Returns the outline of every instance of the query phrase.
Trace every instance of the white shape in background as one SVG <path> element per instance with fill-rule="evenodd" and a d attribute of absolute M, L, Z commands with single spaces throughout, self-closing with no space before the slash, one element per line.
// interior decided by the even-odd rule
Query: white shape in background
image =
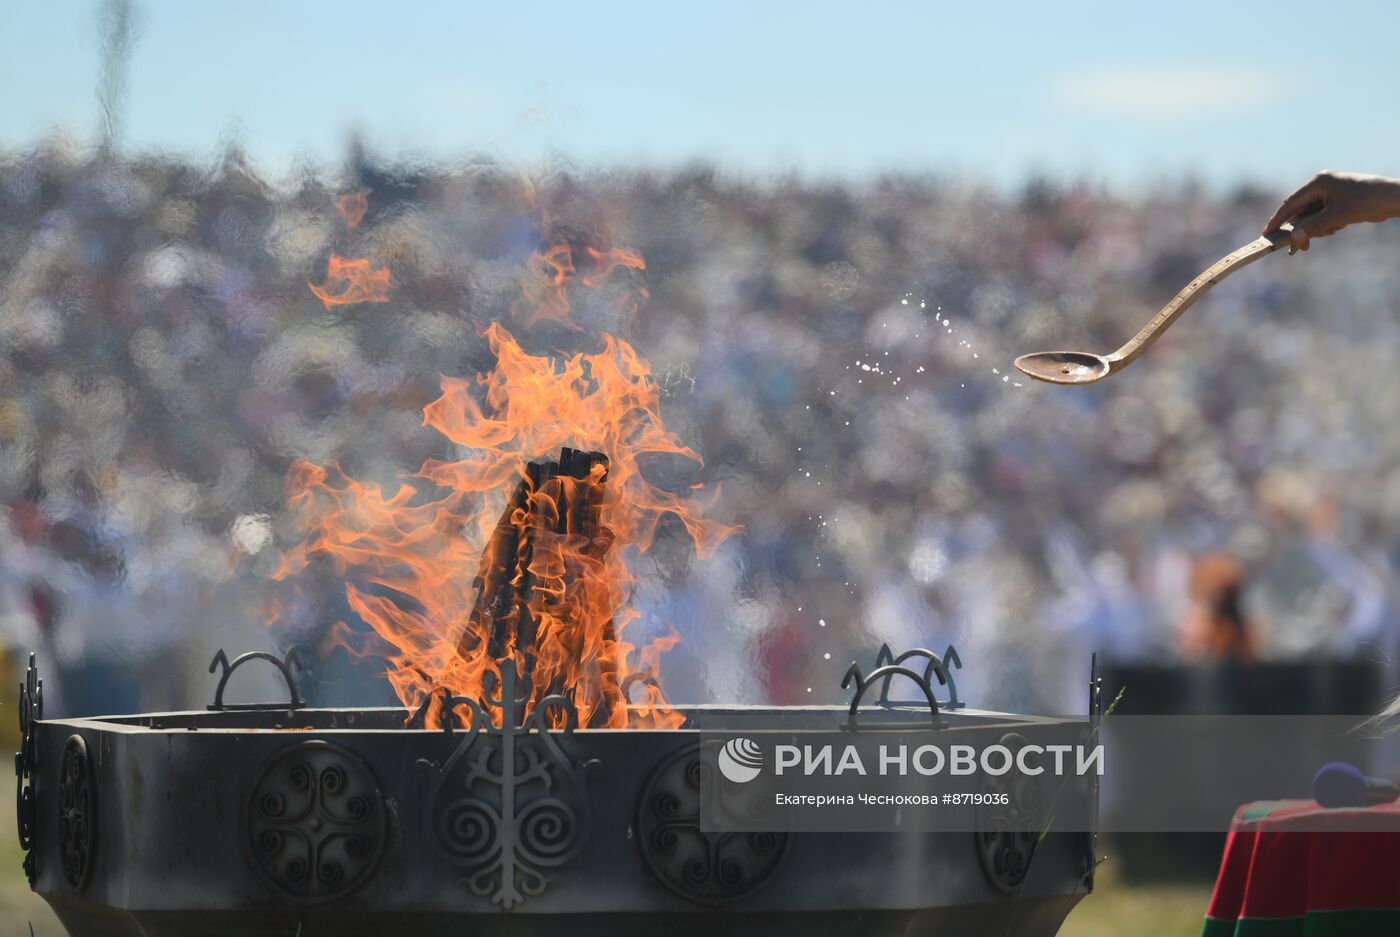
<path fill-rule="evenodd" d="M 230 528 L 230 534 L 236 546 L 245 553 L 252 555 L 257 553 L 272 540 L 272 532 L 270 518 L 268 514 L 245 514 L 236 518 Z"/>
<path fill-rule="evenodd" d="M 1081 71 L 1068 76 L 1059 83 L 1058 96 L 1063 104 L 1077 110 L 1141 123 L 1170 122 L 1215 117 L 1261 106 L 1277 99 L 1285 88 L 1270 71 L 1262 69 L 1182 65 L 1151 66 L 1126 65 Z"/>

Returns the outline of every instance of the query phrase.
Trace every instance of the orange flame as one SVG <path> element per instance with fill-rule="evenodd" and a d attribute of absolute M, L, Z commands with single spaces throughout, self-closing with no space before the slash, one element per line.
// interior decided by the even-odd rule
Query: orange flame
<path fill-rule="evenodd" d="M 497 361 L 493 370 L 472 381 L 442 377 L 443 395 L 424 409 L 424 422 L 468 453 L 460 461 L 428 461 L 394 493 L 358 482 L 336 467 L 297 462 L 289 476 L 289 501 L 307 531 L 303 542 L 285 554 L 277 578 L 295 574 L 320 557 L 345 576 L 348 604 L 372 631 L 364 636 L 341 624 L 329 640 L 358 657 L 381 657 L 388 663 L 388 679 L 410 712 L 441 691 L 480 699 L 485 676 L 507 655 L 532 679 L 530 706 L 554 691 L 573 698 L 583 726 L 678 726 L 683 717 L 667 705 L 655 680 L 658 656 L 677 640 L 672 634 L 639 649 L 622 638 L 637 614 L 628 604 L 635 577 L 626 564 L 628 548 L 649 549 L 663 515 L 677 517 L 702 557 L 734 530 L 706 518 L 690 492 L 680 496 L 644 479 L 639 462 L 663 452 L 700 462 L 661 422 L 659 389 L 647 365 L 627 342 L 605 334 L 601 352 L 556 358 L 527 354 L 507 330 L 495 323 L 484 332 Z M 491 584 L 473 581 L 479 570 L 494 569 L 511 549 L 523 557 L 509 585 L 522 597 L 521 622 L 528 616 L 533 634 L 527 643 L 520 629 L 502 639 L 489 633 L 479 597 Z M 526 483 L 531 459 L 551 458 L 567 447 L 607 454 L 607 465 L 594 465 L 584 478 L 559 477 L 534 487 Z M 625 700 L 632 686 L 645 687 L 645 699 Z M 429 705 L 429 727 L 442 719 Z"/>
<path fill-rule="evenodd" d="M 368 209 L 368 196 L 372 190 L 367 188 L 354 193 L 339 196 L 334 199 L 334 208 L 350 230 L 354 230 L 359 224 Z"/>
<path fill-rule="evenodd" d="M 646 270 L 646 264 L 640 252 L 624 248 L 601 250 L 590 247 L 584 247 L 586 273 L 575 267 L 573 249 L 566 241 L 557 240 L 548 247 L 532 254 L 520 279 L 524 307 L 516 306 L 512 311 L 527 327 L 542 320 L 567 321 L 572 310 L 569 289 L 577 283 L 587 287 L 600 287 L 616 268 Z M 638 294 L 644 298 L 648 295 L 645 289 L 638 289 Z M 629 303 L 634 313 L 637 305 L 633 300 Z"/>
<path fill-rule="evenodd" d="M 571 249 L 567 243 L 559 242 L 545 250 L 535 252 L 529 260 L 521 279 L 521 290 L 529 313 L 522 316 L 517 306 L 513 311 L 528 327 L 542 320 L 567 321 L 572 308 L 568 290 L 576 272 L 573 262 Z"/>
<path fill-rule="evenodd" d="M 591 287 L 601 285 L 610 273 L 618 267 L 637 270 L 645 270 L 646 266 L 642 256 L 638 251 L 622 248 L 601 251 L 589 247 L 584 250 L 593 262 L 594 270 L 582 278 L 583 285 Z"/>
<path fill-rule="evenodd" d="M 389 301 L 389 293 L 392 283 L 388 266 L 373 269 L 368 259 L 344 259 L 332 251 L 328 260 L 326 281 L 319 285 L 307 281 L 311 292 L 329 309 L 335 306 L 365 302 L 383 303 Z"/>

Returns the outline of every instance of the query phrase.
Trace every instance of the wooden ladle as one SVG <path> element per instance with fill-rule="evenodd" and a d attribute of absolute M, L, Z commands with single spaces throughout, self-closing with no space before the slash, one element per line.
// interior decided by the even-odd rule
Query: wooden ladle
<path fill-rule="evenodd" d="M 1107 356 L 1077 351 L 1040 352 L 1019 356 L 1014 363 L 1019 370 L 1034 379 L 1055 384 L 1076 385 L 1094 383 L 1124 369 L 1147 350 L 1183 312 L 1213 286 L 1235 271 L 1290 244 L 1291 225 L 1284 225 L 1274 232 L 1258 238 L 1222 258 L 1195 278 L 1155 315 L 1152 320 L 1124 345 Z"/>

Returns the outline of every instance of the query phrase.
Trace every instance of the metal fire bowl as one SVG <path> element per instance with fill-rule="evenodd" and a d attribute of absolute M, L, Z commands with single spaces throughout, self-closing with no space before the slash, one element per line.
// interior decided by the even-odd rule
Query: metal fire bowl
<path fill-rule="evenodd" d="M 696 743 L 702 732 L 831 731 L 847 718 L 842 707 L 763 708 L 691 706 L 682 729 L 483 733 L 406 729 L 402 709 L 320 709 L 184 712 L 32 722 L 31 802 L 21 792 L 21 817 L 29 810 L 34 884 L 72 935 L 149 937 L 463 935 L 667 935 L 1007 935 L 1051 935 L 1092 884 L 1093 846 L 1090 834 L 1055 833 L 1018 850 L 995 847 L 993 833 L 702 834 L 685 791 L 705 775 Z M 943 742 L 979 744 L 1013 730 L 1029 739 L 1066 721 L 964 710 L 941 712 Z M 885 718 L 926 724 L 928 707 L 892 704 L 872 709 Z"/>

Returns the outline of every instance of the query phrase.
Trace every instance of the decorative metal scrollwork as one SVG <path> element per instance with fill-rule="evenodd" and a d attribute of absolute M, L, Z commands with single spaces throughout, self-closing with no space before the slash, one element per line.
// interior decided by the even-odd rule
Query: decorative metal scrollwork
<path fill-rule="evenodd" d="M 581 794 L 585 765 L 574 762 L 561 744 L 578 726 L 577 710 L 567 698 L 555 694 L 541 699 L 527 717 L 525 710 L 531 688 L 529 677 L 519 677 L 513 659 L 501 662 L 499 680 L 489 671 L 485 681 L 485 706 L 500 710 L 500 726 L 495 725 L 482 703 L 465 697 L 447 697 L 443 702 L 443 727 L 450 732 L 459 708 L 466 708 L 465 735 L 443 764 L 423 759 L 417 763 L 429 778 L 428 832 L 445 860 L 468 871 L 464 882 L 471 892 L 509 910 L 542 893 L 551 881 L 545 871 L 558 868 L 579 854 L 590 832 L 590 808 Z"/>
<path fill-rule="evenodd" d="M 1103 700 L 1102 696 L 1103 678 L 1098 674 L 1097 663 L 1097 652 L 1091 654 L 1091 672 L 1089 684 L 1090 691 L 1089 700 L 1089 714 L 1092 730 L 1096 732 L 1103 715 Z"/>
<path fill-rule="evenodd" d="M 854 683 L 855 689 L 850 705 L 847 729 L 855 729 L 860 702 L 871 686 L 880 685 L 878 704 L 886 707 L 890 705 L 889 694 L 891 682 L 896 675 L 906 677 L 918 687 L 928 704 L 934 728 L 942 726 L 939 716 L 940 710 L 952 710 L 964 707 L 964 702 L 959 699 L 952 671 L 954 667 L 962 669 L 961 658 L 951 643 L 942 657 L 925 648 L 915 648 L 895 656 L 888 644 L 882 644 L 877 654 L 874 670 L 867 675 L 863 673 L 858 663 L 853 662 L 841 682 L 842 689 L 848 689 Z M 939 683 L 949 688 L 949 699 L 940 703 L 933 690 L 933 680 L 936 676 Z M 927 661 L 921 673 L 904 664 L 918 657 Z"/>
<path fill-rule="evenodd" d="M 57 835 L 64 876 L 73 888 L 80 891 L 87 883 L 91 870 L 95 845 L 96 805 L 96 786 L 91 775 L 91 765 L 85 741 L 81 736 L 74 734 L 68 739 L 63 750 L 58 787 L 59 794 Z"/>
<path fill-rule="evenodd" d="M 1090 829 L 1088 833 L 1084 861 L 1084 882 L 1089 891 L 1093 891 L 1095 874 L 1098 863 L 1098 838 L 1100 778 L 1095 774 L 1090 777 Z M 1089 684 L 1089 721 L 1090 725 L 1089 746 L 1099 744 L 1099 729 L 1104 715 L 1103 692 L 1103 679 L 1099 674 L 1097 666 L 1097 652 L 1091 655 L 1091 670 Z"/>
<path fill-rule="evenodd" d="M 476 700 L 468 697 L 456 696 L 442 688 L 426 695 L 418 707 L 409 717 L 404 727 L 408 729 L 425 729 L 428 714 L 432 711 L 435 703 L 438 707 L 440 727 L 446 734 L 458 730 L 467 730 L 486 721 L 487 717 Z M 461 718 L 459 711 L 464 706 L 469 716 L 464 723 Z"/>
<path fill-rule="evenodd" d="M 923 673 L 923 682 L 932 687 L 932 679 L 936 676 L 940 684 L 949 687 L 949 699 L 939 702 L 939 708 L 945 712 L 965 708 L 965 703 L 958 697 L 955 680 L 952 672 L 953 668 L 962 669 L 962 662 L 956 648 L 950 643 L 942 657 L 924 647 L 907 650 L 896 658 L 888 644 L 882 644 L 875 662 L 876 668 L 892 665 L 897 666 L 912 658 L 923 658 L 927 660 Z M 879 701 L 880 705 L 889 705 L 888 695 L 893 673 L 884 677 Z"/>
<path fill-rule="evenodd" d="M 653 772 L 641 794 L 637 817 L 638 843 L 645 864 L 668 888 L 691 901 L 708 905 L 728 904 L 751 895 L 771 883 L 781 868 L 789 846 L 789 835 L 785 832 L 718 831 L 702 828 L 702 812 L 721 804 L 725 810 L 740 810 L 756 816 L 773 809 L 772 791 L 762 786 L 742 786 L 725 779 L 717 772 L 717 745 L 684 748 L 663 760 Z"/>
<path fill-rule="evenodd" d="M 986 877 L 1000 892 L 1010 893 L 1025 881 L 1045 823 L 1042 789 L 1036 778 L 1012 772 L 1002 776 L 982 775 L 978 792 L 991 796 L 984 798 L 988 803 L 978 807 L 976 842 L 979 859 Z M 998 742 L 1014 755 L 1029 742 L 1018 733 L 1005 733 Z M 994 803 L 1004 794 L 1007 800 L 1005 804 Z"/>
<path fill-rule="evenodd" d="M 633 702 L 632 691 L 638 687 L 645 687 L 647 694 L 659 693 L 660 687 L 659 682 L 654 675 L 641 672 L 634 672 L 626 675 L 621 682 L 620 691 L 623 699 L 629 702 Z"/>
<path fill-rule="evenodd" d="M 23 867 L 30 886 L 34 887 L 36 879 L 35 841 L 36 823 L 36 805 L 33 786 L 38 764 L 36 734 L 36 725 L 43 717 L 43 681 L 38 677 L 35 654 L 30 653 L 24 681 L 19 685 L 18 712 L 21 746 L 15 756 L 16 786 L 16 811 L 19 842 L 25 853 Z"/>
<path fill-rule="evenodd" d="M 269 762 L 246 800 L 245 823 L 248 846 L 255 865 L 272 885 L 289 897 L 302 902 L 320 902 L 342 897 L 358 889 L 373 873 L 385 846 L 387 820 L 383 798 L 370 768 L 357 756 L 328 742 L 312 740 L 288 748 Z"/>
<path fill-rule="evenodd" d="M 916 684 L 926 697 L 934 729 L 942 726 L 939 716 L 938 703 L 927 680 L 918 672 L 903 666 L 887 665 L 878 667 L 868 675 L 863 675 L 858 663 L 853 662 L 843 678 L 840 688 L 848 690 L 853 682 L 855 686 L 848 713 L 847 729 L 856 729 L 859 705 L 868 689 L 883 680 L 887 681 L 895 675 L 907 677 Z"/>
<path fill-rule="evenodd" d="M 290 649 L 282 660 L 267 652 L 248 652 L 241 655 L 230 663 L 224 650 L 220 649 L 216 653 L 209 667 L 209 673 L 213 674 L 222 666 L 222 673 L 217 685 L 213 702 L 207 708 L 211 711 L 234 710 L 246 711 L 263 710 L 295 710 L 303 706 L 292 671 L 293 666 L 301 667 L 295 649 Z M 223 697 L 226 686 L 234 671 L 246 663 L 256 659 L 268 661 L 276 667 L 286 682 L 290 698 L 287 703 L 264 703 L 224 704 Z"/>

